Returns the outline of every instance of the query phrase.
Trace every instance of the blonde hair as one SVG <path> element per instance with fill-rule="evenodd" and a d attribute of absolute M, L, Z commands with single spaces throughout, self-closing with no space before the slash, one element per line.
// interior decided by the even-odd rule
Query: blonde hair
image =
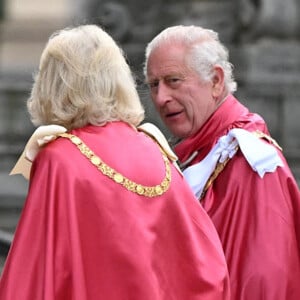
<path fill-rule="evenodd" d="M 50 38 L 41 56 L 39 70 L 35 78 L 30 97 L 27 104 L 32 121 L 35 125 L 55 124 L 64 126 L 68 129 L 78 128 L 89 124 L 102 125 L 110 121 L 123 121 L 136 126 L 144 119 L 144 111 L 136 89 L 135 81 L 121 49 L 111 37 L 97 25 L 82 25 L 75 28 L 68 28 L 54 33 Z"/>

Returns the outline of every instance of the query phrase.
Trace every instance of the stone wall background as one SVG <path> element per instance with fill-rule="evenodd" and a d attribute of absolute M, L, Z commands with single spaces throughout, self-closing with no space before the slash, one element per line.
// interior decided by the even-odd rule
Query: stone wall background
<path fill-rule="evenodd" d="M 299 184 L 300 182 L 300 55 L 300 0 L 156 0 L 150 1 L 128 0 L 55 0 L 51 1 L 37 0 L 0 0 L 0 218 L 0 241 L 7 239 L 6 233 L 13 234 L 23 205 L 28 186 L 28 182 L 20 176 L 7 176 L 20 154 L 28 138 L 34 129 L 29 119 L 26 109 L 26 102 L 32 82 L 32 76 L 37 67 L 41 52 L 51 33 L 66 26 L 70 26 L 86 23 L 97 23 L 103 26 L 118 42 L 124 48 L 131 66 L 137 77 L 139 92 L 146 109 L 147 120 L 157 124 L 168 135 L 167 131 L 155 114 L 146 88 L 143 84 L 142 68 L 146 43 L 163 28 L 175 24 L 194 24 L 211 28 L 219 32 L 220 38 L 230 50 L 230 58 L 235 67 L 235 74 L 239 87 L 236 96 L 251 109 L 264 117 L 274 138 L 280 143 Z M 6 254 L 5 246 L 0 243 L 0 253 Z"/>

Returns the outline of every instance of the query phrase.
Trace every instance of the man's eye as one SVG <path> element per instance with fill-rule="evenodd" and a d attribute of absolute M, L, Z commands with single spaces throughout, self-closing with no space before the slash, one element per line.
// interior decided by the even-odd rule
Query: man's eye
<path fill-rule="evenodd" d="M 155 82 L 149 82 L 149 84 L 148 84 L 150 88 L 154 88 L 158 86 L 158 81 L 153 81 Z"/>
<path fill-rule="evenodd" d="M 177 82 L 181 80 L 181 78 L 179 77 L 169 77 L 167 80 L 170 82 Z"/>
<path fill-rule="evenodd" d="M 173 78 L 168 78 L 167 82 L 168 82 L 169 85 L 176 85 L 182 80 L 180 78 L 176 77 L 171 77 Z"/>

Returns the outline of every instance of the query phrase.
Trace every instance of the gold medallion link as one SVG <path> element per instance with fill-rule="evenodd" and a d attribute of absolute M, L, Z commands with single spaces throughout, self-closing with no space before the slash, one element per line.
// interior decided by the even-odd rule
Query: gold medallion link
<path fill-rule="evenodd" d="M 88 158 L 93 165 L 103 174 L 111 179 L 115 182 L 121 185 L 128 190 L 137 194 L 142 195 L 148 197 L 154 197 L 159 196 L 166 192 L 169 189 L 171 180 L 171 172 L 170 163 L 164 151 L 160 148 L 164 161 L 166 174 L 163 180 L 159 185 L 153 186 L 144 186 L 140 184 L 134 182 L 127 178 L 123 175 L 116 171 L 105 163 L 90 149 L 86 146 L 80 138 L 74 135 L 66 133 L 63 133 L 58 136 L 69 139 L 73 144 L 77 146 L 81 153 Z"/>

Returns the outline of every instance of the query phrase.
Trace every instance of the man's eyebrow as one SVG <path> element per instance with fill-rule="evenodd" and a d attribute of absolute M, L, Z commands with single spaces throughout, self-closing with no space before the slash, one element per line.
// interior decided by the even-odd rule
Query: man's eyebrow
<path fill-rule="evenodd" d="M 155 78 L 151 79 L 148 78 L 144 80 L 145 85 L 146 84 L 149 84 L 159 80 L 160 79 Z"/>

